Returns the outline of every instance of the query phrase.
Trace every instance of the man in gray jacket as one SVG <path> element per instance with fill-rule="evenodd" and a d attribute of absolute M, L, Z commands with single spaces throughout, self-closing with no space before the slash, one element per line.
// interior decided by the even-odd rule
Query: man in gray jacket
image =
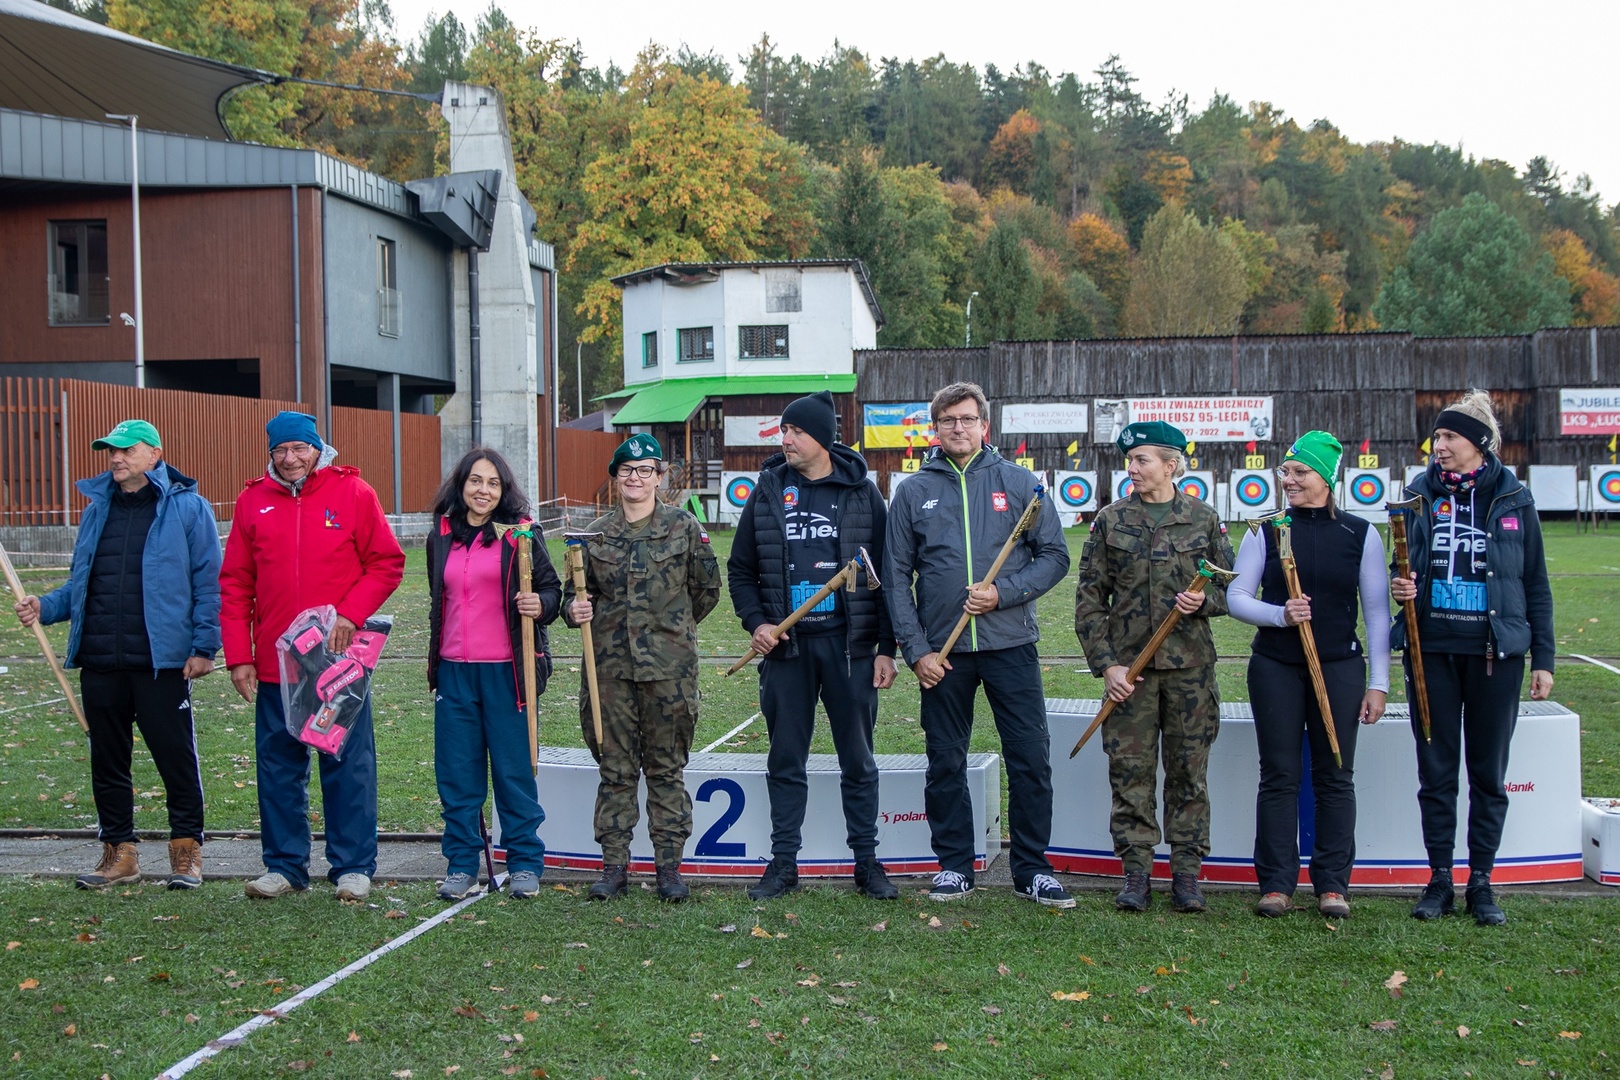
<path fill-rule="evenodd" d="M 1006 461 L 985 441 L 989 427 L 988 404 L 980 386 L 958 382 L 939 390 L 931 404 L 931 418 L 941 444 L 893 497 L 888 517 L 884 589 L 897 642 L 921 684 L 921 718 L 928 760 L 924 797 L 933 848 L 941 866 L 929 895 L 935 902 L 962 898 L 973 891 L 974 838 L 966 762 L 977 689 L 982 683 L 1000 736 L 1008 778 L 1012 870 L 1016 894 L 1049 907 L 1074 907 L 1045 855 L 1050 836 L 1052 797 L 1049 742 L 1038 652 L 1035 601 L 1065 577 L 1070 561 L 1058 517 L 1048 501 L 1013 549 L 994 583 L 978 587 L 1036 491 L 1038 481 L 1030 471 Z M 964 610 L 972 618 L 946 661 L 937 654 Z"/>

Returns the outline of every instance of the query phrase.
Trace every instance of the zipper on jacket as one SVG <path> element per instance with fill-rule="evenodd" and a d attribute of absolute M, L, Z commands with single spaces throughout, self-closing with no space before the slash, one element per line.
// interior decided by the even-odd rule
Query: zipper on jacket
<path fill-rule="evenodd" d="M 962 500 L 964 535 L 966 554 L 967 588 L 970 594 L 974 581 L 974 573 L 969 504 L 969 496 L 965 478 L 966 468 L 958 468 L 953 460 L 946 456 L 947 461 L 957 473 Z M 976 617 L 969 617 L 969 635 L 973 649 L 977 652 L 976 627 Z M 979 450 L 968 463 L 969 468 L 983 451 Z"/>

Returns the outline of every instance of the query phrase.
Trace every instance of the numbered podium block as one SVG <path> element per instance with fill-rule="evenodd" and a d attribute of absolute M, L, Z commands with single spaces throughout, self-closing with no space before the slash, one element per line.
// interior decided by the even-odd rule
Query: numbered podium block
<path fill-rule="evenodd" d="M 1499 884 L 1577 880 L 1582 876 L 1579 716 L 1552 702 L 1523 702 L 1511 748 L 1507 784 L 1511 802 L 1492 880 Z M 1392 704 L 1380 723 L 1360 728 L 1354 763 L 1357 793 L 1357 860 L 1350 882 L 1357 886 L 1422 885 L 1430 878 L 1419 818 L 1414 735 L 1406 704 Z M 1111 797 L 1101 731 L 1071 760 L 1067 753 L 1101 706 L 1097 700 L 1048 699 L 1054 794 L 1053 830 L 1048 856 L 1056 868 L 1066 872 L 1119 875 L 1122 867 L 1113 850 L 1109 827 Z M 1252 716 L 1248 703 L 1223 703 L 1220 733 L 1211 749 L 1208 777 L 1212 822 L 1210 855 L 1204 860 L 1202 878 L 1207 881 L 1257 884 L 1253 865 L 1258 759 Z M 1314 834 L 1314 816 L 1309 799 L 1303 799 L 1300 814 L 1302 886 L 1309 884 L 1310 836 Z M 1459 878 L 1466 876 L 1467 779 L 1461 782 L 1455 861 Z M 1168 844 L 1156 849 L 1154 876 L 1169 878 Z"/>
<path fill-rule="evenodd" d="M 764 754 L 693 753 L 685 772 L 685 783 L 693 802 L 693 831 L 680 866 L 682 874 L 757 877 L 771 858 L 771 827 Z M 546 866 L 599 871 L 603 861 L 594 837 L 593 818 L 599 771 L 585 749 L 540 747 L 537 790 L 547 818 L 538 831 L 546 849 Z M 932 852 L 923 796 L 926 756 L 920 755 L 877 755 L 880 778 L 877 855 L 891 875 L 931 875 L 940 869 Z M 811 755 L 807 768 L 809 795 L 798 860 L 800 877 L 850 876 L 854 859 L 847 845 L 836 755 Z M 974 870 L 983 871 L 999 852 L 1001 832 L 1000 758 L 992 753 L 968 755 L 968 780 L 976 839 Z M 642 814 L 631 841 L 631 871 L 653 872 L 654 854 L 646 829 L 644 782 L 638 792 Z M 499 857 L 504 858 L 497 814 L 491 832 Z"/>

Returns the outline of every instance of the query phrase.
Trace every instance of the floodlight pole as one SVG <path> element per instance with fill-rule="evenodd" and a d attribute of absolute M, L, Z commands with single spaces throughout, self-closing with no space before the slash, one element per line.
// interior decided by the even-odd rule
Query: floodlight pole
<path fill-rule="evenodd" d="M 144 322 L 141 239 L 139 191 L 139 173 L 137 115 L 106 113 L 106 119 L 117 121 L 128 121 L 131 135 L 131 175 L 134 282 L 135 385 L 139 388 L 145 387 Z"/>
<path fill-rule="evenodd" d="M 965 346 L 971 348 L 971 312 L 973 299 L 980 294 L 976 291 L 970 294 L 966 307 L 965 319 L 966 327 Z"/>

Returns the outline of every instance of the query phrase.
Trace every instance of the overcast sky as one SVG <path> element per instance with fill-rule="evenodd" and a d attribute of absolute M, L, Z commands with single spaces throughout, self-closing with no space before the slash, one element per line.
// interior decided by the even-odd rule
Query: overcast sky
<path fill-rule="evenodd" d="M 1140 3 L 1036 0 L 971 6 L 840 0 L 809 0 L 771 4 L 728 0 L 557 4 L 504 0 L 501 6 L 516 25 L 582 44 L 589 64 L 628 67 L 647 41 L 717 53 L 732 63 L 767 31 L 782 53 L 817 60 L 838 40 L 873 57 L 924 58 L 938 53 L 981 69 L 991 62 L 1005 71 L 1032 59 L 1053 72 L 1074 71 L 1085 81 L 1109 54 L 1118 53 L 1149 101 L 1161 103 L 1172 90 L 1188 94 L 1196 110 L 1218 91 L 1240 102 L 1266 99 L 1302 124 L 1325 117 L 1356 143 L 1399 138 L 1457 146 L 1477 158 L 1500 158 L 1520 170 L 1536 154 L 1548 156 L 1570 181 L 1589 173 L 1606 206 L 1620 200 L 1620 139 L 1615 116 L 1620 9 L 1618 0 L 1528 3 L 1364 0 L 1326 4 L 1243 1 Z M 430 12 L 452 10 L 470 30 L 489 0 L 391 0 L 400 39 L 415 38 Z"/>

